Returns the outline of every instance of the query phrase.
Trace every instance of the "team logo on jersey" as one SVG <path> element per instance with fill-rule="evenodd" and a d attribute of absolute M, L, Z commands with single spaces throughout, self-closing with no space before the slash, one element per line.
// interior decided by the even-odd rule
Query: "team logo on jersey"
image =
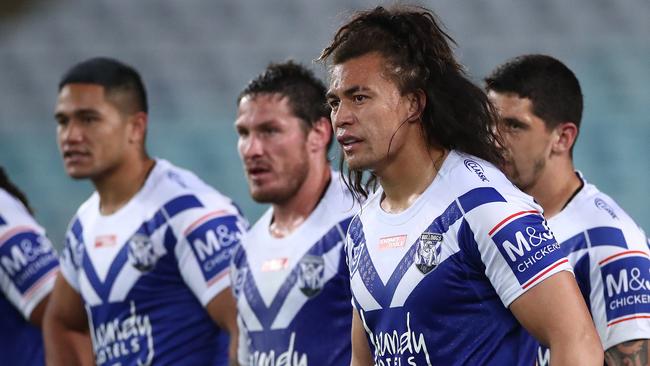
<path fill-rule="evenodd" d="M 477 162 L 473 160 L 469 159 L 465 159 L 464 161 L 464 165 L 465 165 L 467 169 L 473 172 L 478 176 L 480 180 L 484 182 L 488 182 L 489 181 L 485 174 L 483 167 Z"/>
<path fill-rule="evenodd" d="M 442 246 L 441 246 L 443 238 L 441 234 L 437 233 L 425 232 L 421 234 L 417 244 L 417 248 L 415 254 L 415 258 L 414 262 L 417 268 L 424 274 L 426 274 L 434 269 L 439 265 Z"/>
<path fill-rule="evenodd" d="M 128 244 L 129 250 L 129 258 L 133 266 L 141 272 L 148 272 L 154 267 L 158 259 L 158 255 L 155 252 L 153 243 L 148 236 L 141 234 L 136 234 L 131 237 Z"/>
<path fill-rule="evenodd" d="M 323 285 L 324 267 L 324 261 L 321 256 L 305 255 L 298 264 L 299 268 L 298 274 L 299 278 L 299 289 L 308 297 L 312 297 L 319 293 Z"/>

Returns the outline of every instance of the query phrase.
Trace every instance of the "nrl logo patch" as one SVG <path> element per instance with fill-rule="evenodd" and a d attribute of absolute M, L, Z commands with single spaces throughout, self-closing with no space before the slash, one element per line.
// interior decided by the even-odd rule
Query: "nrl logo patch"
<path fill-rule="evenodd" d="M 414 262 L 417 269 L 424 274 L 426 274 L 436 268 L 440 263 L 440 257 L 442 246 L 441 246 L 443 238 L 441 234 L 437 233 L 425 232 L 421 234 L 417 244 L 417 248 L 415 254 Z"/>
<path fill-rule="evenodd" d="M 128 254 L 131 264 L 137 269 L 142 272 L 147 272 L 153 269 L 158 259 L 158 256 L 155 252 L 153 243 L 148 236 L 141 234 L 136 234 L 130 238 L 128 244 Z"/>
<path fill-rule="evenodd" d="M 302 293 L 311 298 L 318 294 L 322 288 L 323 284 L 324 268 L 324 261 L 321 256 L 306 255 L 299 263 L 298 279 L 299 287 Z"/>

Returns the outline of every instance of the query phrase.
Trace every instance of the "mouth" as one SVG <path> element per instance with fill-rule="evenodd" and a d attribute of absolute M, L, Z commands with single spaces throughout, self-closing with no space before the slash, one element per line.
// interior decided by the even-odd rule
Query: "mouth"
<path fill-rule="evenodd" d="M 248 176 L 251 180 L 255 181 L 259 180 L 268 175 L 271 173 L 271 169 L 269 167 L 261 166 L 250 166 L 246 168 L 247 177 Z"/>
<path fill-rule="evenodd" d="M 63 152 L 63 158 L 65 163 L 69 164 L 73 164 L 78 163 L 90 158 L 91 154 L 88 152 L 77 150 L 67 150 Z"/>
<path fill-rule="evenodd" d="M 341 146 L 344 152 L 350 152 L 362 142 L 363 142 L 363 139 L 357 137 L 349 134 L 341 133 L 343 134 L 337 134 L 337 140 L 338 142 Z"/>

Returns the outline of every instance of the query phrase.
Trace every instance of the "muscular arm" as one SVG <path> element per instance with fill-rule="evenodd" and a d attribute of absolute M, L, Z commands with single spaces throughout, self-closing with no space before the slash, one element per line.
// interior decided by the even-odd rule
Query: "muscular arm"
<path fill-rule="evenodd" d="M 549 347 L 551 351 L 551 364 L 555 366 L 570 365 L 590 365 L 599 366 L 603 364 L 603 350 L 594 326 L 578 287 L 572 274 L 566 271 L 555 274 L 534 287 L 511 303 L 510 309 L 522 325 L 538 340 Z"/>
<path fill-rule="evenodd" d="M 29 322 L 35 326 L 41 328 L 42 326 L 44 314 L 49 300 L 49 295 L 45 296 L 32 311 L 29 317 Z"/>
<path fill-rule="evenodd" d="M 237 361 L 238 329 L 236 317 L 237 315 L 236 304 L 229 287 L 216 296 L 207 304 L 206 309 L 211 317 L 220 328 L 225 330 L 230 334 L 229 355 L 230 365 L 238 365 Z"/>
<path fill-rule="evenodd" d="M 374 364 L 362 322 L 358 312 L 355 308 L 353 312 L 351 336 L 352 350 L 351 366 L 371 366 Z"/>
<path fill-rule="evenodd" d="M 86 365 L 93 365 L 92 348 L 88 330 L 87 318 L 81 297 L 67 282 L 59 273 L 43 318 L 43 330 L 47 365 L 53 366 Z"/>
<path fill-rule="evenodd" d="M 621 343 L 610 348 L 606 351 L 605 356 L 606 364 L 610 366 L 625 366 L 629 365 L 638 366 L 646 366 L 650 365 L 650 339 L 640 339 Z"/>

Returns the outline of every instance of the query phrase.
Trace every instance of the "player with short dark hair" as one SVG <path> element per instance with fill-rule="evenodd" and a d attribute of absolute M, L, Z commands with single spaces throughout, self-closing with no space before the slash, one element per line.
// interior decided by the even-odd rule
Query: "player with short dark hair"
<path fill-rule="evenodd" d="M 49 295 L 52 290 L 58 269 L 58 260 L 44 229 L 34 220 L 27 198 L 23 193 L 9 178 L 2 167 L 0 167 L 0 314 L 0 350 L 3 364 L 21 366 L 44 365 L 43 341 L 40 329 Z"/>
<path fill-rule="evenodd" d="M 346 243 L 354 307 L 353 330 L 353 365 L 478 365 L 531 365 L 533 356 L 524 354 L 518 338 L 527 336 L 524 327 L 553 349 L 554 365 L 602 365 L 598 338 L 568 263 L 547 227 L 539 206 L 530 197 L 517 190 L 496 167 L 502 160 L 494 127 L 497 121 L 485 93 L 469 81 L 450 49 L 453 42 L 433 13 L 420 7 L 396 7 L 390 10 L 381 7 L 357 13 L 337 31 L 332 42 L 323 52 L 320 59 L 330 62 L 330 88 L 326 97 L 332 109 L 332 123 L 352 177 L 351 185 L 361 196 L 369 192 L 361 178 L 365 170 L 379 183 L 349 227 Z"/>
<path fill-rule="evenodd" d="M 608 365 L 648 365 L 650 337 L 650 288 L 638 285 L 650 280 L 650 252 L 645 244 L 647 239 L 644 233 L 625 212 L 608 196 L 586 181 L 582 174 L 575 170 L 572 153 L 580 128 L 583 105 L 581 87 L 574 73 L 561 61 L 546 55 L 533 54 L 516 57 L 499 66 L 485 79 L 488 95 L 501 114 L 500 127 L 508 157 L 504 169 L 512 181 L 521 189 L 535 198 L 543 208 L 551 228 L 574 269 L 576 278 L 599 333 Z M 540 366 L 550 364 L 548 349 L 541 347 L 533 351 Z"/>
<path fill-rule="evenodd" d="M 133 68 L 113 59 L 95 58 L 77 64 L 65 74 L 60 84 L 55 112 L 58 142 L 66 171 L 73 179 L 89 179 L 97 190 L 79 208 L 68 229 L 61 265 L 62 275 L 57 280 L 45 317 L 45 340 L 48 365 L 73 365 L 77 363 L 68 336 L 72 332 L 90 329 L 96 365 L 126 364 L 223 365 L 235 360 L 237 334 L 236 313 L 228 276 L 231 254 L 247 224 L 232 201 L 201 181 L 197 176 L 162 159 L 148 157 L 145 139 L 148 124 L 146 93 L 139 74 Z M 231 338 L 229 351 L 228 334 Z"/>
<path fill-rule="evenodd" d="M 239 97 L 235 127 L 239 136 L 238 148 L 253 199 L 261 203 L 270 203 L 271 207 L 242 239 L 241 245 L 233 257 L 232 281 L 238 305 L 240 330 L 239 361 L 241 365 L 259 366 L 284 364 L 307 365 L 350 365 L 350 335 L 352 310 L 350 299 L 349 277 L 343 249 L 345 234 L 355 206 L 338 173 L 330 168 L 327 153 L 332 137 L 329 110 L 325 105 L 325 86 L 308 69 L 291 61 L 270 65 L 246 87 Z"/>

